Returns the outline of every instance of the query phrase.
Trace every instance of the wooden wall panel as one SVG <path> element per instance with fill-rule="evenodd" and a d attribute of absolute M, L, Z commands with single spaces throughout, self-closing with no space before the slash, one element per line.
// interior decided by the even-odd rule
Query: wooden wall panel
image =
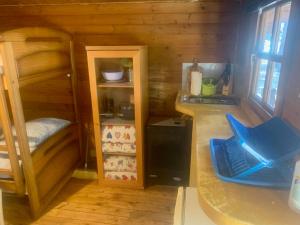
<path fill-rule="evenodd" d="M 289 78 L 286 83 L 284 104 L 283 109 L 283 117 L 294 126 L 300 130 L 300 66 L 299 62 L 300 52 L 300 35 L 299 31 L 300 17 L 300 1 L 293 1 L 291 14 L 290 19 L 291 20 L 289 26 L 293 27 L 292 28 L 292 34 L 291 42 L 287 43 L 287 47 L 289 52 L 289 56 L 286 61 L 288 67 L 287 71 L 289 74 Z"/>
<path fill-rule="evenodd" d="M 239 30 L 240 35 L 239 36 L 238 51 L 236 63 L 236 69 L 238 76 L 235 76 L 234 85 L 235 83 L 235 93 L 242 98 L 244 99 L 248 98 L 249 84 L 251 81 L 250 75 L 251 67 L 251 55 L 253 51 L 253 47 L 255 42 L 256 31 L 258 15 L 258 12 L 252 12 L 244 15 L 241 25 L 242 29 Z"/>
<path fill-rule="evenodd" d="M 193 13 L 210 13 L 214 12 L 223 13 L 230 13 L 239 11 L 239 5 L 238 1 L 230 0 L 208 0 L 197 2 L 185 1 L 177 1 L 169 2 L 161 0 L 161 1 L 147 3 L 146 1 L 138 3 L 117 3 L 113 1 L 105 3 L 85 4 L 72 4 L 68 3 L 62 4 L 43 4 L 44 0 L 39 3 L 35 4 L 34 3 L 30 4 L 27 0 L 19 1 L 19 4 L 0 4 L 3 9 L 4 9 L 2 15 L 7 16 L 15 14 L 18 15 L 32 15 L 36 16 L 53 15 L 103 15 L 101 14 L 110 15 L 118 15 L 127 14 L 131 15 L 152 14 L 165 13 L 163 14 L 186 13 L 188 14 Z"/>
<path fill-rule="evenodd" d="M 175 115 L 174 103 L 176 94 L 181 85 L 181 63 L 186 62 L 191 62 L 194 56 L 203 62 L 225 62 L 229 59 L 234 62 L 235 49 L 240 9 L 238 1 L 208 0 L 197 2 L 188 2 L 180 1 L 172 2 L 146 1 L 138 3 L 110 3 L 80 4 L 76 4 L 77 0 L 63 4 L 63 1 L 54 1 L 49 2 L 49 1 L 3 1 L 0 5 L 0 16 L 1 22 L 0 29 L 8 29 L 13 27 L 38 25 L 55 27 L 70 32 L 75 37 L 75 57 L 79 78 L 78 90 L 82 117 L 84 121 L 91 120 L 89 91 L 86 56 L 84 46 L 89 45 L 147 45 L 149 49 L 149 75 L 150 111 L 151 115 Z M 91 0 L 85 2 L 96 2 Z M 10 6 L 6 5 L 10 2 Z"/>

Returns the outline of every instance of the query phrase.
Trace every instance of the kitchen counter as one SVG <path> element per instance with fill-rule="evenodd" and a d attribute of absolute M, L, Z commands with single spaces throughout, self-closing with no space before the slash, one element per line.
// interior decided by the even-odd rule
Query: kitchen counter
<path fill-rule="evenodd" d="M 249 125 L 251 124 L 245 113 L 237 106 L 216 105 L 184 104 L 180 103 L 178 97 L 175 104 L 177 111 L 190 115 L 194 118 L 192 147 L 190 179 L 190 186 L 197 187 L 200 205 L 210 218 L 214 222 L 219 225 L 300 225 L 300 214 L 297 214 L 288 207 L 288 199 L 289 191 L 254 187 L 224 182 L 217 178 L 213 169 L 210 157 L 209 144 L 210 138 L 227 138 L 233 136 L 230 127 L 225 117 L 225 113 L 231 113 L 243 122 Z"/>

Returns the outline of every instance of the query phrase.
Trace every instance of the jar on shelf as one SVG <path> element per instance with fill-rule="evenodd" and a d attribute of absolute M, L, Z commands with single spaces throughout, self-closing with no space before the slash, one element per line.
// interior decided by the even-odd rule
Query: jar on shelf
<path fill-rule="evenodd" d="M 193 60 L 193 64 L 190 68 L 190 70 L 188 76 L 188 90 L 189 94 L 194 95 L 199 95 L 201 94 L 202 78 L 202 69 L 198 64 L 198 60 L 194 58 Z"/>
<path fill-rule="evenodd" d="M 127 78 L 128 82 L 133 83 L 133 63 L 132 59 L 127 58 L 123 58 L 122 60 L 121 58 L 121 63 L 123 67 L 123 70 L 126 77 L 127 75 Z"/>

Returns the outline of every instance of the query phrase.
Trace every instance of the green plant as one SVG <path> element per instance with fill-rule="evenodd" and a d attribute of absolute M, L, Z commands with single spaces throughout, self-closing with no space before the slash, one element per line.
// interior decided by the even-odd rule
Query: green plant
<path fill-rule="evenodd" d="M 213 84 L 211 85 L 216 85 L 217 83 L 217 79 L 213 78 L 203 78 L 202 82 L 204 85 Z"/>
<path fill-rule="evenodd" d="M 131 68 L 133 65 L 133 63 L 131 59 L 127 58 L 122 58 L 120 62 L 124 68 L 125 67 Z"/>

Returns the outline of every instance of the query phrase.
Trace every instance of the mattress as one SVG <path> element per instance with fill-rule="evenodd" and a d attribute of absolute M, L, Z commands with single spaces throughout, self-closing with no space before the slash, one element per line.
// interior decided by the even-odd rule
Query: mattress
<path fill-rule="evenodd" d="M 41 144 L 50 137 L 56 133 L 60 130 L 68 126 L 71 122 L 66 120 L 54 118 L 40 118 L 38 119 L 37 119 L 26 122 L 26 130 L 30 149 L 31 153 L 33 151 Z M 17 149 L 18 155 L 19 153 L 18 144 L 17 140 L 15 127 L 13 125 L 12 130 L 12 132 L 15 140 L 15 144 Z M 5 145 L 4 135 L 2 133 L 0 136 L 0 145 Z"/>
<path fill-rule="evenodd" d="M 38 147 L 40 145 L 47 140 L 47 139 L 55 134 L 64 128 L 71 124 L 71 122 L 66 120 L 54 118 L 40 118 L 38 119 L 37 119 L 26 122 L 26 130 L 29 144 L 30 152 L 34 152 Z M 10 169 L 10 161 L 9 161 L 7 153 L 3 152 L 0 152 L 0 168 L 5 169 Z M 12 127 L 12 132 L 15 140 L 15 144 L 18 156 L 20 153 L 19 146 L 17 140 L 15 127 Z M 0 135 L 0 145 L 6 145 L 3 133 L 1 134 Z"/>

